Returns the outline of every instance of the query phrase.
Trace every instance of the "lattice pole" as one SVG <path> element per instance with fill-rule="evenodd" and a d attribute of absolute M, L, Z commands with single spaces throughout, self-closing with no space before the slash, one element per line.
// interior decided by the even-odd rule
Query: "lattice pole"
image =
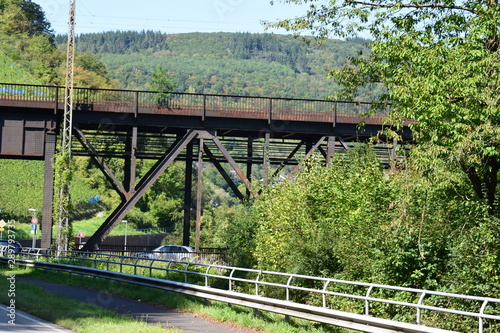
<path fill-rule="evenodd" d="M 76 0 L 70 0 L 69 12 L 68 33 L 66 71 L 65 94 L 64 110 L 60 156 L 61 159 L 58 165 L 59 179 L 59 215 L 57 241 L 57 250 L 67 250 L 69 237 L 69 223 L 70 185 L 71 163 L 72 127 L 73 97 L 74 66 L 75 44 L 75 14 Z"/>

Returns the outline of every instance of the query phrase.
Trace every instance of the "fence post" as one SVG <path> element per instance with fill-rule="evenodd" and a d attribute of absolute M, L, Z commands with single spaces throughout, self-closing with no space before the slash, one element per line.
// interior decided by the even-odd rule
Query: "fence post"
<path fill-rule="evenodd" d="M 206 98 L 207 100 L 207 95 L 204 94 L 203 97 L 203 107 L 202 122 L 206 121 L 205 120 L 207 109 L 207 105 L 206 105 L 207 103 Z"/>
<path fill-rule="evenodd" d="M 273 98 L 269 98 L 269 104 L 268 121 L 268 125 L 270 125 L 272 120 L 273 103 Z"/>
<path fill-rule="evenodd" d="M 139 107 L 139 91 L 136 91 L 135 94 L 135 108 L 134 117 L 136 118 L 138 117 Z"/>

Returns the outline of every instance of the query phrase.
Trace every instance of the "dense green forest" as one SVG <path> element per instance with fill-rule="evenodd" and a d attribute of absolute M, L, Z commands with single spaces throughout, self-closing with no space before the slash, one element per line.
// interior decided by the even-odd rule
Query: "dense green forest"
<path fill-rule="evenodd" d="M 169 70 L 177 85 L 176 91 L 202 93 L 322 99 L 333 94 L 335 90 L 335 83 L 326 77 L 328 69 L 339 68 L 344 65 L 349 57 L 366 50 L 366 40 L 354 39 L 346 42 L 338 40 L 325 40 L 320 44 L 312 39 L 307 42 L 287 35 L 236 33 L 190 33 L 171 35 L 150 31 L 118 31 L 79 35 L 75 43 L 80 53 L 90 53 L 98 55 L 100 61 L 106 65 L 109 77 L 117 80 L 127 89 L 149 89 L 153 71 L 160 66 Z M 380 94 L 380 89 L 360 93 L 364 99 L 370 99 L 373 94 Z M 66 36 L 57 36 L 56 41 L 61 44 L 65 43 Z"/>
<path fill-rule="evenodd" d="M 460 37 L 470 39 L 422 47 L 423 41 L 408 44 L 395 31 L 395 39 L 381 41 L 373 58 L 365 57 L 364 41 L 356 38 L 348 42 L 329 40 L 320 46 L 287 36 L 221 33 L 169 35 L 152 32 L 113 32 L 78 36 L 78 82 L 85 86 L 118 87 L 149 89 L 153 72 L 159 67 L 167 68 L 181 91 L 321 98 L 334 93 L 336 85 L 325 77 L 327 69 L 352 99 L 369 96 L 368 91 L 384 102 L 397 101 L 394 120 L 419 119 L 413 125 L 419 144 L 412 147 L 410 156 L 390 172 L 381 166 L 369 144 L 335 157 L 329 169 L 312 157 L 292 182 L 277 182 L 262 188 L 261 195 L 242 203 L 235 199 L 215 168 L 206 167 L 204 171 L 202 234 L 202 247 L 227 247 L 235 265 L 256 268 L 485 296 L 497 297 L 500 287 L 500 212 L 498 200 L 499 108 L 497 101 L 500 63 L 498 52 L 483 52 L 485 41 L 465 34 L 455 15 L 440 21 L 432 38 L 422 39 L 426 43 L 434 42 L 438 36 L 446 40 L 456 28 Z M 4 5 L 0 0 L 0 12 L 10 11 L 19 15 L 2 15 L 0 22 L 0 80 L 58 85 L 64 75 L 63 36 L 54 37 L 39 18 L 32 26 L 12 23 L 34 16 Z M 184 166 L 175 163 L 126 218 L 137 226 L 181 225 Z M 3 216 L 19 218 L 32 206 L 40 205 L 42 163 L 0 160 L 0 206 Z M 119 199 L 101 173 L 87 158 L 75 158 L 73 207 L 84 207 L 89 198 L 99 195 L 103 210 L 113 210 Z M 429 316 L 428 320 L 450 330 L 468 331 L 478 323 L 459 322 L 447 317 Z M 389 306 L 375 309 L 390 318 L 410 321 L 415 313 L 402 313 Z M 396 27 L 414 32 L 413 21 L 403 14 Z M 144 175 L 154 161 L 138 161 L 138 176 Z M 107 162 L 120 178 L 123 161 L 114 159 Z M 357 60 L 345 60 L 348 55 L 357 55 L 362 50 L 364 56 Z M 350 309 L 354 304 L 338 302 L 337 309 Z M 489 332 L 498 332 L 498 325 L 488 323 Z M 30 0 L 7 1 L 13 6 Z M 356 87 L 369 82 L 361 92 Z M 382 81 L 387 90 L 378 91 Z M 458 309 L 466 308 L 464 304 L 455 304 Z M 379 32 L 387 37 L 387 29 Z M 429 57 L 419 57 L 422 51 Z"/>

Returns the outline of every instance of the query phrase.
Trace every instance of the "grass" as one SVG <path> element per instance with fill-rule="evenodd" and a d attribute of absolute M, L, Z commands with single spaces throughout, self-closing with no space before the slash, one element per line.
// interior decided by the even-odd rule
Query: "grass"
<path fill-rule="evenodd" d="M 253 309 L 239 306 L 229 306 L 225 303 L 215 302 L 206 302 L 201 299 L 155 289 L 126 284 L 102 279 L 82 278 L 71 278 L 66 274 L 59 274 L 49 271 L 42 271 L 29 268 L 19 268 L 16 275 L 77 286 L 89 287 L 98 290 L 105 290 L 117 295 L 131 299 L 139 299 L 143 302 L 194 313 L 224 322 L 230 322 L 241 327 L 247 327 L 264 332 L 283 333 L 297 333 L 301 332 L 324 333 L 346 333 L 351 331 L 298 319 L 287 320 L 281 315 L 264 312 L 255 313 Z M 44 300 L 40 302 L 44 308 L 48 308 Z"/>
<path fill-rule="evenodd" d="M 116 333 L 128 332 L 133 333 L 137 332 L 150 333 L 175 333 L 180 331 L 173 329 L 164 328 L 158 325 L 152 325 L 123 316 L 111 311 L 102 309 L 94 305 L 49 293 L 43 289 L 29 283 L 16 280 L 15 287 L 15 298 L 9 297 L 8 293 L 4 292 L 0 293 L 0 303 L 5 304 L 9 304 L 10 300 L 14 298 L 16 308 L 23 311 L 30 313 L 38 317 L 79 333 L 93 333 L 97 332 Z M 0 280 L 0 290 L 9 290 L 9 282 L 5 277 Z"/>

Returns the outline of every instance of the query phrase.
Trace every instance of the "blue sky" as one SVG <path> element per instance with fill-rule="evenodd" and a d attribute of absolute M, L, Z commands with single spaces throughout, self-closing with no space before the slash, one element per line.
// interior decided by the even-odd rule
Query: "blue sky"
<path fill-rule="evenodd" d="M 136 0 L 76 0 L 76 34 L 107 31 L 144 30 L 161 31 L 167 33 L 208 32 L 251 32 L 255 33 L 264 32 L 264 28 L 259 21 L 264 20 L 275 21 L 279 19 L 290 18 L 306 13 L 306 7 L 289 4 L 283 4 L 278 1 L 274 1 L 274 5 L 270 5 L 270 0 Z M 67 34 L 67 27 L 69 7 L 69 0 L 32 0 L 42 7 L 56 34 Z M 285 33 L 285 30 L 268 30 L 274 33 Z"/>

